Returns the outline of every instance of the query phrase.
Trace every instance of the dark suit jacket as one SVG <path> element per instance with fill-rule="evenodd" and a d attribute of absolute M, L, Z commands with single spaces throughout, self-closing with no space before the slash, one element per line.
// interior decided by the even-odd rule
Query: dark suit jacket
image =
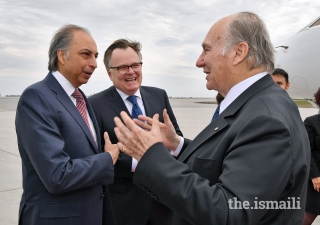
<path fill-rule="evenodd" d="M 20 154 L 22 159 L 23 189 L 19 212 L 20 224 L 27 225 L 80 225 L 102 224 L 102 200 L 103 190 L 102 185 L 111 183 L 113 179 L 113 166 L 110 154 L 101 152 L 100 135 L 97 131 L 97 142 L 99 146 L 95 143 L 88 127 L 76 107 L 56 79 L 49 73 L 45 79 L 27 88 L 23 93 L 18 103 L 16 115 L 16 130 Z M 99 130 L 93 111 L 84 94 L 88 110 L 96 131 Z"/>
<path fill-rule="evenodd" d="M 309 170 L 310 153 L 307 134 L 305 130 L 297 107 L 285 91 L 278 87 L 268 74 L 251 86 L 245 91 L 233 102 L 191 142 L 186 140 L 187 147 L 181 155 L 178 162 L 170 157 L 162 143 L 157 143 L 150 148 L 140 160 L 134 176 L 134 183 L 141 187 L 175 212 L 175 224 L 194 224 L 198 225 L 223 224 L 249 225 L 254 224 L 276 225 L 281 224 L 301 224 L 303 217 L 307 177 Z M 301 209 L 270 210 L 271 206 L 266 201 L 290 201 L 293 208 L 292 196 L 296 201 L 300 200 Z M 235 200 L 240 201 L 246 205 L 241 209 L 234 209 L 240 205 Z M 257 205 L 257 209 L 251 209 Z"/>
<path fill-rule="evenodd" d="M 311 160 L 310 173 L 309 178 L 311 179 L 316 177 L 320 177 L 320 172 L 319 174 L 320 168 L 320 114 L 318 114 L 306 118 L 304 122 L 309 138 L 310 145 L 311 151 Z"/>
<path fill-rule="evenodd" d="M 121 152 L 119 158 L 115 166 L 115 176 L 114 183 L 107 187 L 116 223 L 118 225 L 128 224 L 139 225 L 147 224 L 152 206 L 159 203 L 153 201 L 153 199 L 138 187 L 133 184 L 131 168 L 132 166 L 132 157 L 122 153 Z M 120 111 L 126 111 L 130 115 L 121 97 L 113 85 L 109 88 L 89 98 L 89 99 L 94 111 L 99 125 L 100 133 L 103 137 L 103 132 L 108 132 L 111 142 L 115 145 L 118 141 L 114 131 L 115 124 L 114 121 L 114 117 L 120 117 Z M 141 86 L 140 89 L 141 96 L 144 104 L 146 115 L 151 117 L 158 112 L 161 121 L 163 121 L 163 110 L 166 108 L 172 122 L 178 134 L 182 135 L 171 107 L 166 93 L 164 90 L 152 87 Z M 172 219 L 171 211 L 164 206 L 155 205 L 158 209 L 159 219 L 164 225 L 169 223 L 165 220 L 168 216 L 168 220 Z M 161 212 L 163 209 L 166 213 Z M 102 144 L 105 142 L 102 139 Z"/>

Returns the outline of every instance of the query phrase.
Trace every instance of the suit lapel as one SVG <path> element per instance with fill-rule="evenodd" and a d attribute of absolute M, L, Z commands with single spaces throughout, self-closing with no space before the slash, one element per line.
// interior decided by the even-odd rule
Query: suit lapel
<path fill-rule="evenodd" d="M 202 131 L 196 137 L 188 146 L 184 151 L 179 158 L 179 161 L 183 162 L 185 160 L 202 144 L 214 135 L 220 132 L 228 126 L 228 122 L 227 122 L 226 118 L 233 115 L 252 97 L 257 93 L 266 88 L 274 83 L 270 75 L 267 75 L 262 78 L 252 85 L 234 100 L 221 114 Z"/>
<path fill-rule="evenodd" d="M 129 112 L 123 101 L 121 97 L 113 85 L 112 88 L 111 86 L 112 90 L 110 93 L 109 99 L 110 103 L 110 107 L 114 110 L 115 114 L 120 118 L 121 118 L 120 113 L 121 111 L 125 111 L 131 118 L 131 113 L 129 113 Z"/>
<path fill-rule="evenodd" d="M 45 79 L 48 85 L 51 89 L 51 90 L 55 92 L 58 100 L 66 109 L 79 125 L 89 140 L 93 147 L 95 151 L 95 152 L 99 153 L 98 147 L 97 146 L 87 125 L 82 117 L 80 113 L 64 90 L 59 83 L 50 72 Z M 86 102 L 87 106 L 89 109 L 88 104 L 89 104 L 84 94 L 82 93 Z M 96 123 L 95 118 L 91 117 L 94 124 Z M 95 128 L 97 132 L 99 129 L 95 124 Z M 90 116 L 94 114 L 92 112 L 91 115 L 89 111 Z M 98 141 L 98 133 L 97 135 L 97 143 Z"/>
<path fill-rule="evenodd" d="M 97 139 L 97 143 L 95 142 L 89 129 L 87 125 L 80 114 L 80 112 L 79 114 L 82 120 L 80 120 L 84 123 L 81 123 L 82 128 L 85 133 L 89 139 L 91 143 L 95 148 L 96 153 L 100 153 L 100 149 L 101 149 L 99 145 L 101 145 L 101 143 L 99 129 L 94 113 L 92 108 L 85 95 L 80 88 L 79 90 L 82 94 L 86 103 L 87 110 L 92 121 L 95 131 Z M 78 112 L 79 112 L 78 109 L 76 108 Z"/>
<path fill-rule="evenodd" d="M 152 99 L 150 93 L 148 92 L 141 86 L 140 89 L 140 91 L 142 99 L 143 102 L 146 115 L 147 116 L 152 118 L 154 114 L 158 113 L 153 111 L 155 110 L 154 109 Z"/>
<path fill-rule="evenodd" d="M 218 116 L 218 117 L 199 133 L 195 138 L 188 146 L 181 155 L 178 159 L 178 160 L 182 162 L 191 154 L 203 143 L 209 139 L 211 137 L 216 134 L 220 132 L 226 127 L 228 126 L 228 124 L 226 120 L 225 120 L 223 116 Z"/>

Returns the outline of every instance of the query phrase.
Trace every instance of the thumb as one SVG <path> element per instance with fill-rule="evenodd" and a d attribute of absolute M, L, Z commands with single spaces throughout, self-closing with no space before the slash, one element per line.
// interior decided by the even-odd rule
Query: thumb
<path fill-rule="evenodd" d="M 107 132 L 104 132 L 104 137 L 105 143 L 106 145 L 110 145 L 111 143 L 110 138 L 109 140 L 109 136 Z"/>
<path fill-rule="evenodd" d="M 158 115 L 157 113 L 153 116 L 152 123 L 151 131 L 158 130 L 160 130 L 159 113 Z"/>

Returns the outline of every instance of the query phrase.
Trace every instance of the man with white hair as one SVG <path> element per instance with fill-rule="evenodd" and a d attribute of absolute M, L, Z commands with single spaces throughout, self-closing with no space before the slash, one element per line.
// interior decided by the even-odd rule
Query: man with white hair
<path fill-rule="evenodd" d="M 247 225 L 260 224 L 301 224 L 303 217 L 310 157 L 308 138 L 297 107 L 287 94 L 281 90 L 268 73 L 272 73 L 274 66 L 274 52 L 267 30 L 262 20 L 255 13 L 241 12 L 221 19 L 212 26 L 202 44 L 203 50 L 196 63 L 197 67 L 203 68 L 207 82 L 207 89 L 217 91 L 225 97 L 220 106 L 220 110 L 213 121 L 192 141 L 184 138 L 184 146 L 178 160 L 174 159 L 167 150 L 178 151 L 178 144 L 182 137 L 175 134 L 166 112 L 164 111 L 165 124 L 159 123 L 157 114 L 152 119 L 140 116 L 146 123 L 136 120 L 132 121 L 125 112 L 121 113 L 122 120 L 115 118 L 117 127 L 115 131 L 119 140 L 118 147 L 139 161 L 134 174 L 134 183 L 175 212 L 175 224 L 195 224 L 199 225 L 218 224 L 243 224 Z"/>

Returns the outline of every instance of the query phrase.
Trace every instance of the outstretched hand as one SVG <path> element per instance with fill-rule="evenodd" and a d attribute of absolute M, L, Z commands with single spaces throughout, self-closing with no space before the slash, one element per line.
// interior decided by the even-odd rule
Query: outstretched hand
<path fill-rule="evenodd" d="M 117 144 L 112 144 L 109 138 L 109 136 L 107 132 L 104 132 L 104 138 L 105 142 L 104 149 L 105 152 L 109 152 L 111 156 L 113 161 L 113 165 L 115 164 L 118 158 L 120 152 L 118 147 Z"/>
<path fill-rule="evenodd" d="M 159 114 L 155 114 L 152 120 L 152 127 L 150 126 L 148 130 L 142 128 L 136 124 L 134 122 L 125 112 L 121 112 L 120 115 L 124 123 L 119 119 L 121 118 L 115 117 L 114 119 L 116 126 L 114 129 L 117 137 L 119 141 L 118 144 L 118 148 L 122 150 L 125 153 L 133 157 L 138 161 L 139 161 L 146 151 L 153 145 L 158 142 L 162 142 L 162 136 L 160 130 Z"/>
<path fill-rule="evenodd" d="M 173 151 L 176 150 L 180 142 L 181 136 L 177 135 L 174 127 L 171 121 L 166 109 L 164 109 L 163 113 L 164 123 L 159 122 L 160 124 L 160 129 L 163 143 L 168 149 Z M 143 115 L 139 115 L 139 120 L 134 118 L 134 122 L 141 127 L 147 130 L 151 130 L 151 129 L 153 125 L 153 119 L 149 117 Z"/>

